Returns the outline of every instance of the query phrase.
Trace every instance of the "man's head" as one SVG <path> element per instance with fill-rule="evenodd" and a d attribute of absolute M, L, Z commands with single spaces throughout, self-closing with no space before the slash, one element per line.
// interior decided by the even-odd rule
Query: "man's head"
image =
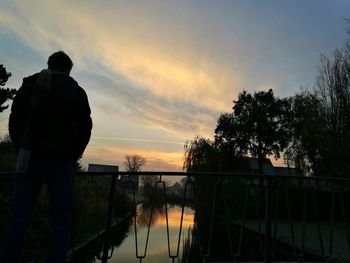
<path fill-rule="evenodd" d="M 73 65 L 72 61 L 68 55 L 62 51 L 59 51 L 54 53 L 48 58 L 48 62 L 47 63 L 50 70 L 60 71 L 65 73 L 69 75 Z"/>

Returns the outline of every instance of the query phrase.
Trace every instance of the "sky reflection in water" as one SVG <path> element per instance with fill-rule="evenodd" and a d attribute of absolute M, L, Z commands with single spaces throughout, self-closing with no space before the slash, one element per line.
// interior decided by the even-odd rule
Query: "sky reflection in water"
<path fill-rule="evenodd" d="M 151 226 L 146 258 L 142 261 L 146 263 L 149 262 L 155 263 L 160 262 L 172 262 L 168 255 L 167 237 L 165 212 L 156 208 L 153 214 L 152 226 Z M 127 238 L 123 242 L 119 248 L 115 250 L 110 263 L 125 262 L 123 263 L 140 262 L 136 257 L 134 227 L 131 227 Z M 175 206 L 168 209 L 169 237 L 170 235 L 171 253 L 172 255 L 176 253 L 178 236 L 181 216 L 181 207 Z M 141 209 L 140 217 L 138 219 L 138 231 L 137 235 L 138 239 L 138 245 L 139 255 L 143 255 L 144 251 L 147 232 L 147 222 L 149 218 L 150 209 L 144 210 Z M 185 208 L 183 222 L 182 235 L 186 235 L 190 225 L 193 225 L 194 211 L 189 208 Z M 181 257 L 182 253 L 181 249 L 182 245 L 183 236 L 181 236 L 179 256 Z"/>

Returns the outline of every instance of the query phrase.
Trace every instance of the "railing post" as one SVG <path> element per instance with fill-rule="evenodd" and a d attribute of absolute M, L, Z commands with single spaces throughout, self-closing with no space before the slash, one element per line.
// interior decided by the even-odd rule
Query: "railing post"
<path fill-rule="evenodd" d="M 271 183 L 271 177 L 270 179 L 268 175 L 266 178 L 266 182 L 265 203 L 265 245 L 264 258 L 264 262 L 267 263 L 271 262 L 271 247 L 272 242 L 271 233 L 271 208 L 272 204 Z"/>
<path fill-rule="evenodd" d="M 102 256 L 102 263 L 107 263 L 109 256 L 108 257 L 108 252 L 110 244 L 111 236 L 111 230 L 113 214 L 114 206 L 115 194 L 115 190 L 117 175 L 113 174 L 111 180 L 110 191 L 109 198 L 108 211 L 106 225 L 104 235 L 103 255 Z"/>

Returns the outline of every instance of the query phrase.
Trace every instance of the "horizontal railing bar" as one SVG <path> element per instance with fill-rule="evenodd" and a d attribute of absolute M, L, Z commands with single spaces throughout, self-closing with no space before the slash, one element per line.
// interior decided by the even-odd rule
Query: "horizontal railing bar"
<path fill-rule="evenodd" d="M 223 176 L 243 177 L 253 179 L 269 178 L 276 179 L 292 179 L 306 181 L 324 181 L 341 182 L 350 183 L 350 178 L 334 177 L 305 176 L 289 175 L 264 174 L 241 173 L 237 172 L 180 172 L 158 171 L 149 171 L 135 172 L 120 171 L 116 172 L 77 172 L 76 175 L 83 176 L 115 176 L 124 175 L 159 176 L 210 176 L 225 177 Z M 16 172 L 0 172 L 0 176 L 15 176 Z"/>

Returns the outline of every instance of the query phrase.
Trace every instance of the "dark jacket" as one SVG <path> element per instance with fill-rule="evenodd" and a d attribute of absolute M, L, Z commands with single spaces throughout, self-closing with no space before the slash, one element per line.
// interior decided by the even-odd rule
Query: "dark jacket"
<path fill-rule="evenodd" d="M 92 123 L 90 115 L 90 109 L 87 96 L 85 92 L 71 76 L 59 72 L 55 72 L 51 74 L 51 87 L 46 99 L 41 99 L 39 104 L 33 110 L 30 126 L 30 138 L 29 143 L 32 154 L 32 159 L 40 160 L 75 161 L 82 155 L 89 140 L 91 135 Z M 23 134 L 30 109 L 31 98 L 33 90 L 36 86 L 36 82 L 38 73 L 23 79 L 22 85 L 13 101 L 9 122 L 9 134 L 18 151 L 20 147 Z"/>

